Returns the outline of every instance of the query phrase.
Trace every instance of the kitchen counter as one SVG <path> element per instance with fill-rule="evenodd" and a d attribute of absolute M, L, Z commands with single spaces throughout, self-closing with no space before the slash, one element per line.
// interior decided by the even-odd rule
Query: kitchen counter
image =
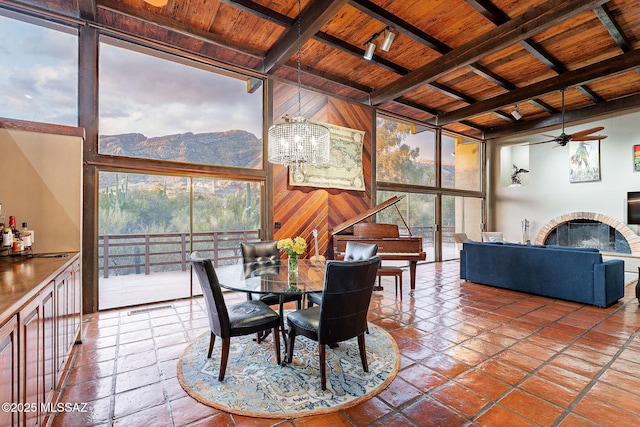
<path fill-rule="evenodd" d="M 40 292 L 40 290 L 58 275 L 74 261 L 78 259 L 80 253 L 69 253 L 68 257 L 21 257 L 17 256 L 0 258 L 0 327 L 11 317 Z"/>

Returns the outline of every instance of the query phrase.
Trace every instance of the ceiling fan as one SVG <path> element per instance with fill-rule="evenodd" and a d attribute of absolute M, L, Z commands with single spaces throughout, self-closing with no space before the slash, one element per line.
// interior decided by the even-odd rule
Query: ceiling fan
<path fill-rule="evenodd" d="M 551 135 L 547 135 L 543 134 L 543 136 L 550 137 L 551 139 L 544 141 L 532 143 L 529 145 L 534 145 L 552 142 L 556 143 L 555 147 L 564 147 L 571 141 L 586 141 L 601 140 L 607 138 L 607 136 L 599 135 L 591 135 L 592 133 L 601 131 L 605 127 L 597 127 L 569 134 L 565 134 L 565 108 L 564 95 L 567 88 L 561 89 L 562 97 L 562 131 L 560 135 L 555 137 Z"/>

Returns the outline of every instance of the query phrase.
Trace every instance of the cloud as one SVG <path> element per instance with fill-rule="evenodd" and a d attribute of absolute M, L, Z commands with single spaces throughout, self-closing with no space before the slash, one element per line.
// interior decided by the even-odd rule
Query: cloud
<path fill-rule="evenodd" d="M 101 125 L 100 134 L 111 134 L 137 132 L 151 137 L 186 132 L 213 132 L 239 129 L 249 131 L 261 138 L 262 126 L 262 91 L 251 94 L 246 93 L 246 80 L 228 76 L 102 43 L 100 51 L 101 57 L 100 81 Z"/>

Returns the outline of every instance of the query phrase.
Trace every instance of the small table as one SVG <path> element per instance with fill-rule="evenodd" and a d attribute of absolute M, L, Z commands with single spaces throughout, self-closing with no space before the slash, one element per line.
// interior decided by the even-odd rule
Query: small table
<path fill-rule="evenodd" d="M 324 284 L 325 261 L 319 260 L 301 259 L 298 263 L 298 273 L 290 273 L 286 263 L 279 263 L 268 265 L 260 265 L 256 263 L 240 264 L 225 267 L 217 270 L 221 287 L 235 291 L 260 294 L 276 294 L 280 296 L 279 308 L 281 320 L 281 333 L 284 339 L 285 355 L 288 347 L 287 336 L 284 324 L 283 303 L 283 296 L 293 294 L 302 295 L 302 308 L 305 304 L 306 294 L 314 292 L 321 292 Z"/>

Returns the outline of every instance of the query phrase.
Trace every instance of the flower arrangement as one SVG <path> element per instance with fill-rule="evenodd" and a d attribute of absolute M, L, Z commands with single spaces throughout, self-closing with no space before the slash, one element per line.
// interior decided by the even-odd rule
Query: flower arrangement
<path fill-rule="evenodd" d="M 278 241 L 277 246 L 278 249 L 286 253 L 290 257 L 298 257 L 305 254 L 307 244 L 305 239 L 299 236 L 293 239 L 289 238 L 283 239 Z"/>

